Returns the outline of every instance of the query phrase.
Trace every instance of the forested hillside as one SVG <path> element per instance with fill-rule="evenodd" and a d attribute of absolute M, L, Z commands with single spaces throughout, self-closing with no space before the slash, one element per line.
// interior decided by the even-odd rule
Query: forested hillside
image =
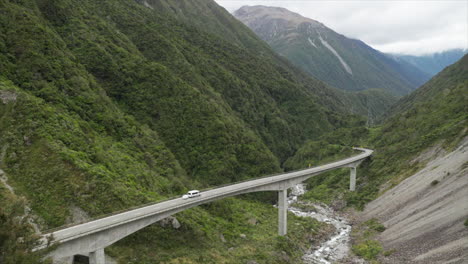
<path fill-rule="evenodd" d="M 348 192 L 343 196 L 343 191 L 347 189 L 348 183 L 348 170 L 312 178 L 310 185 L 317 189 L 317 193 L 324 194 L 318 198 L 330 201 L 334 198 L 340 197 L 346 200 L 349 205 L 362 209 L 366 203 L 374 199 L 383 192 L 394 186 L 423 167 L 431 157 L 424 159 L 417 159 L 419 154 L 438 145 L 447 152 L 453 151 L 468 134 L 468 104 L 468 58 L 466 54 L 461 60 L 444 70 L 414 92 L 400 100 L 392 109 L 389 116 L 382 126 L 370 129 L 362 128 L 356 128 L 340 135 L 339 130 L 323 136 L 319 141 L 309 142 L 285 163 L 290 170 L 305 166 L 310 163 L 320 162 L 320 156 L 308 154 L 316 146 L 331 153 L 338 153 L 346 151 L 338 145 L 349 144 L 363 145 L 376 150 L 371 160 L 359 168 L 358 177 L 358 191 L 353 193 Z"/>
<path fill-rule="evenodd" d="M 232 182 L 281 171 L 281 164 L 308 139 L 315 139 L 338 128 L 352 127 L 366 120 L 350 113 L 367 113 L 366 100 L 350 100 L 345 94 L 303 73 L 278 56 L 249 30 L 211 0 L 173 1 L 144 1 L 122 0 L 99 1 L 57 0 L 34 0 L 10 1 L 2 0 L 0 5 L 0 167 L 7 176 L 15 194 L 0 184 L 0 195 L 14 201 L 23 197 L 32 210 L 30 215 L 42 230 L 181 194 L 188 190 Z M 270 239 L 276 234 L 276 211 L 270 204 L 236 199 L 228 199 L 210 205 L 190 210 L 177 216 L 182 225 L 181 230 L 172 230 L 155 225 L 109 248 L 106 252 L 126 263 L 131 259 L 137 262 L 198 263 L 208 253 L 213 260 L 222 259 L 227 263 L 254 258 L 263 263 L 282 263 L 276 252 L 285 251 L 291 261 L 299 259 L 307 236 L 320 234 L 316 221 L 291 218 L 291 234 L 287 240 Z M 7 231 L 20 227 L 1 226 L 5 239 L 1 258 L 14 264 L 15 257 L 24 253 L 24 247 L 16 247 L 16 237 Z M 0 211 L 3 220 L 16 215 L 11 204 Z M 249 232 L 253 235 L 248 243 L 240 239 L 239 234 Z M 249 218 L 257 218 L 262 223 L 259 227 L 247 224 Z M 221 234 L 228 242 L 219 244 Z M 187 247 L 183 242 L 194 238 Z M 226 251 L 231 247 L 237 247 L 236 251 Z"/>
<path fill-rule="evenodd" d="M 307 201 L 325 202 L 338 209 L 353 207 L 364 212 L 355 214 L 358 220 L 353 227 L 353 254 L 370 261 L 380 261 L 384 263 L 463 263 L 466 250 L 467 216 L 463 213 L 468 183 L 466 173 L 468 159 L 466 152 L 468 133 L 468 54 L 459 61 L 448 67 L 414 92 L 400 100 L 394 107 L 382 125 L 374 128 L 358 127 L 350 129 L 339 129 L 324 135 L 317 140 L 309 141 L 284 163 L 285 168 L 290 170 L 302 168 L 306 166 L 329 162 L 331 157 L 338 158 L 351 155 L 350 145 L 364 146 L 375 150 L 373 156 L 357 168 L 357 187 L 355 192 L 349 192 L 349 169 L 342 169 L 313 177 L 308 182 L 309 191 L 301 198 Z"/>

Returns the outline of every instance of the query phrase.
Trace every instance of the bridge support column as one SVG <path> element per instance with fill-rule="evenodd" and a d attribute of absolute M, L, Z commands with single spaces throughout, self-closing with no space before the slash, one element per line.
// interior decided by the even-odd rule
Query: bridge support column
<path fill-rule="evenodd" d="M 94 252 L 90 252 L 89 255 L 89 264 L 105 264 L 105 258 L 104 249 L 99 249 Z"/>
<path fill-rule="evenodd" d="M 283 190 L 279 190 L 278 202 L 278 210 L 279 214 L 278 229 L 278 233 L 281 237 L 287 234 L 287 210 L 288 206 L 287 197 L 287 189 Z"/>
<path fill-rule="evenodd" d="M 68 257 L 67 257 L 59 259 L 53 259 L 52 263 L 55 264 L 73 264 L 74 260 L 74 257 L 72 256 Z"/>
<path fill-rule="evenodd" d="M 356 167 L 351 167 L 350 170 L 350 191 L 355 191 L 356 181 Z"/>

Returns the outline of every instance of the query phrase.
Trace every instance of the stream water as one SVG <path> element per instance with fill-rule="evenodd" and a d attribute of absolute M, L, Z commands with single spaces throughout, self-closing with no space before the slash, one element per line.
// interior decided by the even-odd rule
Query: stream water
<path fill-rule="evenodd" d="M 305 264 L 313 264 L 320 263 L 327 264 L 332 263 L 347 256 L 349 251 L 349 244 L 351 229 L 351 227 L 347 221 L 342 217 L 336 214 L 334 210 L 323 204 L 313 204 L 316 210 L 312 211 L 305 211 L 290 205 L 288 210 L 298 216 L 303 217 L 311 217 L 323 222 L 333 225 L 337 229 L 330 239 L 324 242 L 317 247 L 311 247 L 302 258 Z M 288 198 L 288 204 L 291 205 L 298 201 L 299 196 L 305 193 L 306 189 L 304 184 L 298 184 L 293 189 Z"/>

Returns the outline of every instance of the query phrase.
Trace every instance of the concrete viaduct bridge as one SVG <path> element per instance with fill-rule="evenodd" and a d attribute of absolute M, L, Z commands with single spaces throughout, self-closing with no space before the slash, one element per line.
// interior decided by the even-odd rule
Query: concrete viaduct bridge
<path fill-rule="evenodd" d="M 287 231 L 287 189 L 292 187 L 306 180 L 311 177 L 333 169 L 350 167 L 350 190 L 354 192 L 356 181 L 356 168 L 361 162 L 372 154 L 372 150 L 361 148 L 354 148 L 364 153 L 346 159 L 320 166 L 283 174 L 251 180 L 205 191 L 199 197 L 187 199 L 177 198 L 150 205 L 80 224 L 65 228 L 46 234 L 42 235 L 42 245 L 37 250 L 45 248 L 51 243 L 45 242 L 52 239 L 52 244 L 57 244 L 57 248 L 48 255 L 53 258 L 54 263 L 71 263 L 75 255 L 89 256 L 90 264 L 105 264 L 104 248 L 143 228 L 171 215 L 190 208 L 224 198 L 252 192 L 269 191 L 278 191 L 279 196 L 278 203 L 279 218 L 278 225 L 278 235 L 285 235 Z"/>

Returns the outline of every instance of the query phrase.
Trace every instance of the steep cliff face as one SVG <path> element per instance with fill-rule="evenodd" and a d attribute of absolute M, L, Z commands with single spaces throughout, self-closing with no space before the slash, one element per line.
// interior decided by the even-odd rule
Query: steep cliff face
<path fill-rule="evenodd" d="M 234 12 L 234 16 L 249 27 L 276 51 L 290 60 L 296 65 L 311 75 L 336 87 L 346 90 L 356 91 L 374 88 L 380 88 L 397 95 L 405 95 L 419 86 L 429 79 L 429 75 L 410 64 L 404 61 L 398 61 L 373 49 L 362 41 L 348 38 L 328 28 L 320 22 L 302 16 L 282 8 L 261 6 L 245 6 Z"/>

